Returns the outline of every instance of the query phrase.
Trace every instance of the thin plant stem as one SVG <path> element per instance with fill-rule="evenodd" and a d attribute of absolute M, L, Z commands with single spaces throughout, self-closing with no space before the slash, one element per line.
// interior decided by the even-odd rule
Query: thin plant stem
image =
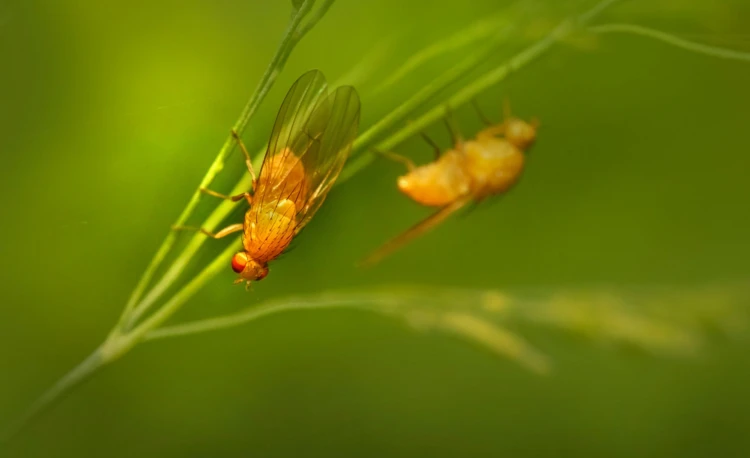
<path fill-rule="evenodd" d="M 407 100 L 382 118 L 357 138 L 353 147 L 355 151 L 362 151 L 367 144 L 371 145 L 375 139 L 394 126 L 405 122 L 408 116 L 442 90 L 454 83 L 477 67 L 496 51 L 497 47 L 493 44 L 476 53 L 469 56 L 442 74 L 419 90 Z M 515 27 L 509 23 L 504 29 L 504 35 L 508 37 Z"/>
<path fill-rule="evenodd" d="M 434 329 L 454 334 L 466 340 L 475 342 L 497 354 L 514 360 L 530 370 L 543 375 L 549 371 L 549 363 L 546 357 L 518 335 L 505 329 L 496 321 L 465 310 L 483 309 L 494 310 L 493 318 L 508 318 L 507 314 L 497 314 L 497 305 L 501 303 L 507 308 L 519 308 L 528 304 L 522 299 L 491 290 L 454 289 L 412 288 L 373 291 L 331 292 L 272 300 L 230 315 L 156 329 L 147 334 L 143 340 L 152 340 L 220 330 L 241 325 L 272 314 L 300 310 L 316 310 L 330 308 L 348 308 L 364 310 L 404 321 L 413 328 L 424 330 Z M 456 310 L 456 304 L 463 304 L 463 310 Z"/>
<path fill-rule="evenodd" d="M 611 7 L 612 5 L 621 0 L 602 0 L 596 4 L 590 9 L 579 15 L 575 20 L 576 24 L 580 26 L 584 25 L 589 22 L 595 17 L 601 14 L 605 10 Z"/>
<path fill-rule="evenodd" d="M 314 294 L 298 295 L 268 300 L 263 303 L 224 316 L 178 324 L 151 330 L 145 336 L 143 340 L 147 341 L 214 331 L 238 326 L 269 315 L 290 311 L 309 309 L 340 308 L 352 308 L 368 310 L 383 314 L 404 316 L 404 307 L 419 305 L 428 307 L 432 311 L 441 313 L 452 308 L 457 304 L 471 304 L 481 309 L 496 310 L 501 303 L 506 311 L 517 306 L 522 307 L 529 305 L 527 301 L 493 290 L 465 288 L 438 288 L 392 285 L 367 291 L 357 290 L 328 291 Z"/>
<path fill-rule="evenodd" d="M 665 32 L 633 24 L 605 24 L 587 28 L 590 32 L 602 34 L 605 33 L 629 33 L 643 36 L 659 40 L 666 43 L 689 51 L 714 57 L 750 62 L 750 53 L 718 47 L 703 44 L 687 40 Z"/>
<path fill-rule="evenodd" d="M 132 340 L 133 344 L 138 342 L 145 334 L 159 326 L 170 317 L 194 294 L 214 275 L 226 268 L 226 260 L 234 254 L 240 246 L 239 240 L 229 246 L 197 275 L 193 278 L 161 307 L 141 323 L 134 328 L 127 334 L 127 338 Z"/>
<path fill-rule="evenodd" d="M 0 436 L 0 444 L 6 443 L 20 431 L 31 423 L 42 413 L 51 407 L 61 399 L 61 395 L 69 391 L 83 382 L 87 379 L 99 369 L 108 362 L 104 358 L 100 347 L 61 378 L 30 406 L 29 409 Z"/>
<path fill-rule="evenodd" d="M 324 294 L 317 296 L 286 297 L 281 299 L 268 301 L 259 306 L 255 306 L 229 315 L 155 329 L 146 334 L 144 341 L 201 333 L 235 327 L 266 316 L 283 312 L 307 309 L 342 308 L 355 308 L 383 312 L 389 306 L 400 300 L 403 301 L 403 296 L 382 294 L 353 293 L 351 294 Z"/>
<path fill-rule="evenodd" d="M 406 321 L 412 328 L 449 330 L 481 343 L 498 353 L 518 360 L 531 369 L 542 373 L 546 372 L 546 359 L 521 339 L 501 328 L 514 322 L 525 322 L 552 329 L 578 332 L 599 340 L 627 342 L 658 354 L 676 356 L 693 356 L 704 340 L 701 336 L 707 328 L 732 338 L 748 330 L 747 307 L 749 297 L 747 282 L 718 282 L 697 287 L 625 285 L 575 288 L 541 287 L 510 292 L 489 289 L 420 287 L 392 285 L 370 290 L 331 291 L 273 299 L 228 315 L 173 325 L 152 330 L 143 337 L 144 341 L 194 335 L 237 327 L 267 316 L 290 311 L 341 308 L 359 309 Z"/>
<path fill-rule="evenodd" d="M 293 35 L 295 40 L 298 41 L 312 29 L 323 17 L 328 11 L 334 2 L 334 0 L 324 0 L 323 4 L 318 7 L 313 13 L 310 19 L 298 30 Z M 304 8 L 311 8 L 315 0 L 310 1 L 304 1 L 298 12 Z"/>
<path fill-rule="evenodd" d="M 507 11 L 503 10 L 491 16 L 478 20 L 472 26 L 460 30 L 447 37 L 428 46 L 412 56 L 378 86 L 373 92 L 377 94 L 392 86 L 416 68 L 433 58 L 446 52 L 460 49 L 470 45 L 474 45 L 483 40 L 495 38 L 491 41 L 502 41 L 505 37 L 508 24 Z M 526 8 L 533 2 L 523 2 L 522 6 Z"/>

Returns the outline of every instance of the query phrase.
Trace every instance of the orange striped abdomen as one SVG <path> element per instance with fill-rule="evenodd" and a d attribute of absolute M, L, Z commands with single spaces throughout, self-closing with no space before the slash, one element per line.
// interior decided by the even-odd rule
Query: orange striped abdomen
<path fill-rule="evenodd" d="M 290 244 L 294 236 L 297 223 L 296 218 L 296 207 L 293 201 L 286 199 L 279 201 L 271 201 L 257 206 L 253 205 L 245 214 L 243 244 L 246 251 L 253 260 L 260 262 L 267 262 L 279 256 Z"/>
<path fill-rule="evenodd" d="M 469 193 L 471 189 L 471 179 L 466 169 L 464 155 L 455 150 L 448 150 L 437 161 L 418 167 L 403 176 L 399 177 L 397 184 L 400 191 L 422 205 L 431 206 L 442 206 L 448 204 Z"/>

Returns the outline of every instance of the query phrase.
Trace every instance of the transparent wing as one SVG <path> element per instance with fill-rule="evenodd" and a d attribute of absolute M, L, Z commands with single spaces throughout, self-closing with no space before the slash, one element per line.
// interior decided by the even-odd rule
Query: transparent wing
<path fill-rule="evenodd" d="M 329 95 L 324 77 L 321 72 L 314 70 L 302 75 L 290 89 L 279 111 L 255 190 L 253 205 L 260 206 L 264 212 L 276 212 L 279 205 L 288 200 L 295 204 L 296 214 L 295 234 L 303 228 L 321 205 L 348 157 L 359 123 L 360 102 L 356 90 L 350 86 L 339 87 Z"/>
<path fill-rule="evenodd" d="M 368 267 L 375 264 L 405 245 L 438 225 L 444 221 L 451 215 L 472 201 L 471 197 L 467 196 L 452 203 L 442 207 L 434 213 L 394 238 L 390 240 L 374 251 L 365 258 L 358 264 L 362 267 Z"/>
<path fill-rule="evenodd" d="M 305 204 L 299 209 L 296 232 L 300 231 L 309 221 L 322 204 L 342 169 L 348 157 L 358 130 L 360 111 L 360 101 L 356 90 L 350 86 L 343 86 L 338 88 L 325 99 L 321 101 L 308 122 L 306 137 L 314 140 L 300 157 L 306 173 L 307 194 Z"/>
<path fill-rule="evenodd" d="M 298 204 L 304 201 L 306 192 L 303 167 L 299 156 L 314 143 L 307 138 L 308 124 L 312 114 L 323 100 L 327 98 L 327 83 L 322 73 L 316 69 L 305 73 L 297 79 L 288 92 L 278 112 L 255 188 L 253 205 L 263 207 L 265 211 L 274 211 L 274 207 L 284 199 L 289 199 Z"/>

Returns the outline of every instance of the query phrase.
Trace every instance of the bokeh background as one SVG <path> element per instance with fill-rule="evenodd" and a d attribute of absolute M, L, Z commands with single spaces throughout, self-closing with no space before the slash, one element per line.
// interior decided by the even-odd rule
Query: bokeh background
<path fill-rule="evenodd" d="M 65 398 L 7 448 L 9 455 L 22 457 L 457 456 L 740 457 L 750 453 L 750 343 L 716 336 L 708 350 L 690 359 L 658 358 L 629 348 L 603 347 L 571 335 L 524 329 L 554 360 L 554 372 L 544 378 L 461 340 L 436 334 L 416 334 L 401 324 L 359 311 L 333 310 L 283 314 L 222 332 L 144 344 Z M 745 282 L 749 275 L 750 64 L 697 55 L 640 37 L 615 35 L 561 45 L 478 99 L 490 116 L 498 119 L 502 97 L 509 96 L 518 115 L 539 117 L 543 124 L 522 183 L 505 198 L 450 221 L 371 270 L 354 269 L 356 259 L 428 213 L 397 194 L 393 181 L 403 168 L 381 160 L 336 189 L 290 253 L 272 265 L 271 275 L 249 293 L 233 285 L 230 269 L 213 279 L 174 319 L 183 320 L 230 312 L 280 295 L 394 284 L 504 289 L 668 284 L 686 288 L 719 282 Z M 91 351 L 113 325 L 138 278 L 203 175 L 275 50 L 289 15 L 288 1 L 6 1 L 0 2 L 0 200 L 4 215 L 0 230 L 0 426 L 11 422 L 49 385 Z M 341 0 L 299 46 L 244 137 L 253 150 L 264 144 L 285 89 L 305 70 L 318 67 L 334 82 L 374 52 L 382 58 L 358 87 L 363 99 L 362 125 L 365 129 L 457 60 L 449 53 L 412 72 L 386 95 L 367 97 L 378 84 L 415 52 L 508 4 L 494 0 L 389 0 L 366 2 Z M 595 22 L 637 22 L 717 45 L 750 50 L 750 5 L 743 1 L 630 1 L 614 8 Z M 562 17 L 559 3 L 554 8 L 486 65 L 496 65 Z M 235 154 L 214 188 L 226 190 L 244 170 Z M 426 162 L 432 150 L 417 137 L 396 149 Z M 471 108 L 455 110 L 463 131 L 470 135 L 481 126 Z M 438 123 L 429 132 L 447 146 L 448 135 Z M 208 214 L 213 203 L 205 199 L 195 218 Z M 221 250 L 209 247 L 200 256 L 207 262 Z"/>

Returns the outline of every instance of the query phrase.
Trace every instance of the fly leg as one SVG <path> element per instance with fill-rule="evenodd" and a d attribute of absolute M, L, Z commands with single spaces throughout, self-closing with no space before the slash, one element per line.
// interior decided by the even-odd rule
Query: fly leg
<path fill-rule="evenodd" d="M 246 199 L 249 204 L 252 204 L 252 196 L 249 192 L 245 192 L 237 195 L 231 196 L 222 194 L 212 190 L 205 188 L 200 188 L 200 191 L 205 194 L 220 198 L 226 200 L 230 200 L 233 202 L 237 202 L 244 198 Z"/>
<path fill-rule="evenodd" d="M 512 116 L 509 100 L 506 96 L 503 102 L 503 121 L 498 124 L 494 124 L 482 114 L 475 100 L 473 102 L 475 109 L 482 120 L 487 126 L 481 133 L 492 136 L 504 136 L 506 133 L 507 125 Z"/>
<path fill-rule="evenodd" d="M 503 116 L 504 120 L 510 119 L 512 116 L 512 112 L 509 100 L 510 99 L 506 96 L 503 100 Z"/>
<path fill-rule="evenodd" d="M 441 150 L 440 146 L 425 133 L 424 132 L 420 132 L 420 134 L 425 141 L 432 146 L 435 152 L 435 160 L 439 159 L 441 154 Z"/>
<path fill-rule="evenodd" d="M 240 147 L 245 157 L 246 165 L 254 183 L 256 180 L 256 176 L 253 167 L 251 158 L 249 153 L 247 149 L 241 139 L 238 133 L 235 129 L 232 129 L 232 135 Z"/>
<path fill-rule="evenodd" d="M 219 239 L 236 232 L 242 231 L 244 227 L 242 223 L 236 223 L 238 224 L 233 224 L 215 233 L 209 231 L 205 229 L 199 227 L 189 226 L 172 226 L 172 230 L 183 230 L 198 231 L 210 237 L 215 239 Z"/>
<path fill-rule="evenodd" d="M 372 266 L 413 240 L 437 226 L 448 218 L 452 214 L 459 210 L 472 201 L 471 197 L 467 196 L 459 199 L 441 208 L 431 215 L 394 238 L 390 240 L 370 254 L 357 264 L 361 267 L 367 267 Z"/>
<path fill-rule="evenodd" d="M 493 125 L 493 122 L 482 112 L 476 99 L 472 99 L 471 103 L 477 113 L 478 116 L 482 122 L 483 123 L 488 127 Z"/>
<path fill-rule="evenodd" d="M 439 159 L 441 154 L 441 149 L 439 145 L 427 135 L 424 131 L 420 131 L 419 133 L 422 138 L 431 146 L 432 146 L 435 152 L 435 160 Z M 414 122 L 410 119 L 407 124 L 411 124 Z M 414 163 L 409 169 L 411 171 L 414 167 Z M 404 162 L 403 160 L 399 160 L 400 162 Z"/>
<path fill-rule="evenodd" d="M 500 126 L 503 131 L 504 131 L 508 123 L 513 117 L 510 102 L 507 96 L 503 100 L 503 121 Z"/>
<path fill-rule="evenodd" d="M 373 152 L 387 159 L 404 164 L 407 168 L 409 172 L 413 171 L 417 167 L 412 160 L 405 156 L 390 152 L 385 152 L 373 149 Z"/>
<path fill-rule="evenodd" d="M 459 149 L 461 149 L 464 141 L 459 129 L 457 125 L 450 106 L 447 104 L 445 108 L 446 112 L 445 122 L 450 134 L 453 145 Z"/>

